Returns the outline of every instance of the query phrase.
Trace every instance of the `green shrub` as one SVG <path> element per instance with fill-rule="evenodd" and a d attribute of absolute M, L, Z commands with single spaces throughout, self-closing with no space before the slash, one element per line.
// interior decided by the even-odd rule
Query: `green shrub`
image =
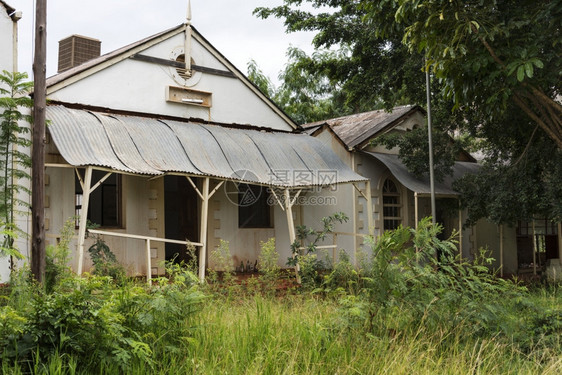
<path fill-rule="evenodd" d="M 342 305 L 350 311 L 351 325 L 357 325 L 357 317 L 364 318 L 365 331 L 380 334 L 408 329 L 414 330 L 421 326 L 438 331 L 449 332 L 465 328 L 471 335 L 483 337 L 500 333 L 511 338 L 521 327 L 521 320 L 513 314 L 514 309 L 522 309 L 516 305 L 525 298 L 525 290 L 513 283 L 495 277 L 485 265 L 491 261 L 483 254 L 473 262 L 458 258 L 455 242 L 451 239 L 441 241 L 438 236 L 443 228 L 439 225 L 432 225 L 430 219 L 421 220 L 417 229 L 399 227 L 395 230 L 384 232 L 378 239 L 369 239 L 372 249 L 370 257 L 362 262 L 359 272 L 362 276 L 356 297 L 342 297 Z M 334 288 L 335 269 L 327 280 L 331 281 L 330 288 Z M 397 316 L 401 319 L 388 319 Z"/>
<path fill-rule="evenodd" d="M 222 282 L 226 285 L 230 285 L 233 283 L 234 273 L 234 266 L 232 257 L 229 246 L 229 242 L 221 239 L 218 246 L 211 251 L 210 257 L 214 265 L 214 269 L 209 271 L 209 277 L 212 282 L 216 282 L 219 281 L 217 270 L 222 273 Z"/>
<path fill-rule="evenodd" d="M 117 281 L 122 281 L 126 274 L 124 267 L 118 262 L 116 257 L 104 240 L 99 236 L 94 236 L 94 242 L 88 249 L 91 258 L 94 266 L 93 274 L 100 276 L 108 276 Z"/>
<path fill-rule="evenodd" d="M 260 248 L 261 248 L 258 260 L 258 267 L 260 275 L 261 288 L 264 293 L 274 293 L 276 290 L 277 281 L 280 275 L 281 270 L 278 264 L 279 255 L 276 249 L 275 238 L 271 238 L 264 242 L 260 242 Z"/>
<path fill-rule="evenodd" d="M 331 272 L 324 276 L 323 285 L 322 285 L 327 293 L 336 292 L 340 293 L 343 292 L 354 294 L 358 293 L 362 284 L 361 270 L 356 269 L 354 265 L 351 263 L 349 255 L 343 250 L 340 250 L 338 261 L 333 264 Z"/>
<path fill-rule="evenodd" d="M 260 242 L 260 251 L 258 267 L 259 271 L 263 276 L 264 279 L 269 280 L 275 280 L 279 277 L 280 268 L 278 264 L 279 256 L 278 252 L 276 250 L 275 238 L 271 238 L 264 242 Z"/>
<path fill-rule="evenodd" d="M 70 276 L 72 271 L 68 265 L 69 261 L 69 245 L 75 233 L 75 222 L 74 218 L 66 221 L 61 231 L 59 242 L 55 245 L 47 245 L 46 250 L 45 287 L 47 293 L 51 293 L 54 289 L 60 283 L 63 278 Z"/>
<path fill-rule="evenodd" d="M 174 276 L 173 282 L 161 277 L 153 288 L 130 281 L 116 285 L 109 276 L 91 276 L 83 278 L 65 278 L 49 293 L 45 293 L 44 289 L 32 283 L 20 283 L 13 291 L 24 291 L 29 298 L 26 304 L 15 299 L 11 304 L 0 309 L 0 356 L 3 362 L 10 363 L 15 367 L 29 367 L 34 363 L 45 363 L 55 355 L 79 358 L 81 367 L 89 372 L 98 372 L 106 367 L 121 373 L 134 364 L 142 363 L 144 367 L 151 368 L 155 353 L 185 350 L 193 333 L 193 326 L 190 322 L 204 296 L 198 290 L 198 278 L 186 269 Z"/>
<path fill-rule="evenodd" d="M 287 265 L 297 267 L 298 272 L 297 281 L 303 285 L 306 289 L 314 288 L 320 285 L 322 279 L 320 272 L 328 269 L 330 266 L 321 259 L 326 257 L 320 257 L 317 247 L 320 242 L 325 240 L 326 236 L 334 231 L 335 224 L 347 222 L 349 218 L 342 212 L 337 212 L 330 216 L 322 218 L 322 229 L 318 231 L 306 226 L 297 226 L 296 240 L 291 245 L 292 257 L 288 259 Z M 304 251 L 300 250 L 304 247 Z"/>

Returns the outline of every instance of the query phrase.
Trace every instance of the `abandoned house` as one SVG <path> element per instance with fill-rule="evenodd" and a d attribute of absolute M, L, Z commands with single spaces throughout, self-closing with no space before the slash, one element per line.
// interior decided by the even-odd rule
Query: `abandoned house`
<path fill-rule="evenodd" d="M 195 246 L 199 264 L 199 277 L 204 278 L 206 268 L 215 267 L 209 252 L 223 240 L 228 241 L 234 264 L 254 264 L 258 258 L 261 242 L 275 237 L 282 268 L 292 254 L 290 248 L 296 237 L 295 226 L 304 225 L 319 229 L 321 218 L 337 212 L 344 212 L 351 220 L 337 225 L 335 232 L 320 244 L 329 257 L 337 258 L 337 251 L 345 249 L 353 262 L 364 243 L 364 237 L 403 225 L 415 226 L 418 219 L 430 215 L 428 183 L 412 176 L 397 157 L 397 151 L 370 146 L 370 140 L 383 133 L 404 131 L 425 124 L 425 112 L 418 106 L 397 107 L 393 112 L 375 111 L 299 126 L 258 89 L 193 27 L 188 13 L 188 22 L 101 56 L 101 41 L 75 34 L 59 42 L 58 74 L 47 79 L 47 132 L 45 182 L 45 228 L 48 243 L 55 244 L 65 223 L 71 220 L 77 233 L 72 246 L 72 268 L 78 273 L 89 271 L 93 265 L 86 251 L 93 241 L 92 235 L 102 236 L 129 274 L 150 277 L 164 273 L 163 260 L 188 260 L 187 245 Z M 462 228 L 464 212 L 437 212 L 447 234 L 457 228 L 461 255 L 470 258 L 479 247 L 487 247 L 494 251 L 495 265 L 506 273 L 517 273 L 521 265 L 518 249 L 522 228 L 499 227 L 483 220 L 472 228 Z M 452 180 L 479 168 L 469 154 L 462 154 L 456 164 L 454 176 L 435 187 L 438 199 L 456 200 L 459 194 L 451 188 Z M 16 30 L 13 9 L 2 4 L 12 18 L 1 15 L 2 29 Z M 561 230 L 559 225 L 550 228 L 558 246 L 551 256 L 558 256 Z M 18 239 L 18 248 L 27 257 L 30 252 L 29 239 Z M 3 279 L 8 278 L 6 258 L 0 260 Z M 2 55 L 2 67 L 10 65 L 10 58 Z M 88 221 L 99 225 L 96 229 L 87 229 Z M 16 39 L 2 32 L 0 38 Z"/>
<path fill-rule="evenodd" d="M 59 73 L 47 79 L 48 121 L 46 148 L 45 224 L 48 243 L 55 244 L 66 221 L 75 220 L 77 232 L 72 268 L 79 273 L 90 270 L 92 265 L 85 251 L 92 242 L 86 231 L 87 220 L 100 226 L 88 233 L 102 236 L 129 274 L 150 276 L 164 273 L 162 260 L 185 259 L 187 245 L 191 244 L 198 249 L 200 277 L 204 277 L 205 268 L 213 266 L 208 249 L 216 247 L 221 239 L 229 241 L 234 263 L 254 264 L 259 254 L 260 242 L 275 236 L 281 256 L 280 266 L 291 256 L 290 245 L 295 239 L 295 224 L 319 222 L 321 218 L 314 205 L 304 206 L 298 203 L 312 190 L 337 190 L 340 184 L 354 184 L 363 189 L 369 181 L 345 165 L 332 150 L 313 137 L 298 133 L 296 124 L 255 86 L 190 25 L 186 23 L 100 56 L 100 41 L 75 34 L 59 42 Z M 24 241 L 19 247 L 28 255 L 29 245 Z M 345 208 L 350 197 L 337 202 Z M 338 209 L 333 201 L 330 211 Z"/>
<path fill-rule="evenodd" d="M 403 106 L 394 108 L 390 113 L 383 110 L 362 113 L 303 125 L 305 132 L 319 139 L 338 154 L 342 160 L 356 172 L 370 180 L 373 208 L 372 217 L 365 217 L 367 211 L 361 202 L 362 192 L 355 191 L 355 227 L 349 230 L 362 230 L 367 222 L 376 235 L 400 225 L 415 227 L 419 219 L 431 215 L 429 180 L 420 179 L 413 175 L 399 159 L 397 149 L 388 149 L 381 145 L 373 146 L 372 140 L 381 135 L 391 132 L 406 132 L 425 125 L 425 111 L 419 106 Z M 551 260 L 561 259 L 562 244 L 561 225 L 545 220 L 535 220 L 535 224 L 521 221 L 516 226 L 496 225 L 486 220 L 481 220 L 474 226 L 464 228 L 466 213 L 457 208 L 459 195 L 452 187 L 453 182 L 467 173 L 475 173 L 479 167 L 474 158 L 468 153 L 460 152 L 453 168 L 453 174 L 440 183 L 435 183 L 436 207 L 436 221 L 444 226 L 444 235 L 448 236 L 456 230 L 459 250 L 462 256 L 472 259 L 480 248 L 488 249 L 495 261 L 492 267 L 505 276 L 527 273 L 536 273 L 545 268 L 558 266 L 556 261 L 550 266 Z"/>

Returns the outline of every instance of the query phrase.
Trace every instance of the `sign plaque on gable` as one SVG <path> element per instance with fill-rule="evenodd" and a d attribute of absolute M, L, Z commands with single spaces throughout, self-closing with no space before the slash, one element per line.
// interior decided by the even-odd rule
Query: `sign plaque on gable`
<path fill-rule="evenodd" d="M 205 92 L 182 87 L 168 86 L 166 90 L 166 101 L 180 104 L 195 105 L 195 106 L 210 107 L 212 106 L 212 94 L 208 92 Z"/>

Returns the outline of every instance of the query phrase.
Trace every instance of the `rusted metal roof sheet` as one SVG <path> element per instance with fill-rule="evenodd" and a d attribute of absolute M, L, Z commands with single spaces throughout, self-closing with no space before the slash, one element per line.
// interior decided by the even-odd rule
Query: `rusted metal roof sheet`
<path fill-rule="evenodd" d="M 394 123 L 402 117 L 414 112 L 418 110 L 423 111 L 419 106 L 407 105 L 394 108 L 391 113 L 384 110 L 380 110 L 355 114 L 347 116 L 301 125 L 305 129 L 315 129 L 319 126 L 324 125 L 328 125 L 340 138 L 348 148 L 352 148 L 364 142 L 384 130 L 390 125 Z"/>
<path fill-rule="evenodd" d="M 48 112 L 48 119 L 50 122 L 48 126 L 51 136 L 56 144 L 64 145 L 65 154 L 71 156 L 73 165 L 89 165 L 106 167 L 117 170 L 127 172 L 133 171 L 121 161 L 114 152 L 109 139 L 101 122 L 93 115 L 85 111 L 70 111 L 62 107 L 49 107 Z"/>
<path fill-rule="evenodd" d="M 156 175 L 167 173 L 207 176 L 282 187 L 300 187 L 326 185 L 367 180 L 344 164 L 333 151 L 313 137 L 303 134 L 277 133 L 246 129 L 236 129 L 198 123 L 155 119 L 140 117 L 98 113 L 59 106 L 48 106 L 47 117 L 50 121 L 48 129 L 55 144 L 64 159 L 73 166 L 97 166 L 135 174 Z"/>
<path fill-rule="evenodd" d="M 398 155 L 386 154 L 370 152 L 364 152 L 383 163 L 390 171 L 395 178 L 403 185 L 410 190 L 419 194 L 428 195 L 431 193 L 429 179 L 420 179 L 410 173 L 405 165 L 399 160 Z M 457 196 L 460 194 L 452 188 L 452 183 L 467 173 L 477 173 L 480 167 L 477 163 L 469 162 L 455 162 L 453 169 L 453 175 L 445 178 L 443 182 L 435 182 L 435 191 L 436 195 L 447 196 Z"/>

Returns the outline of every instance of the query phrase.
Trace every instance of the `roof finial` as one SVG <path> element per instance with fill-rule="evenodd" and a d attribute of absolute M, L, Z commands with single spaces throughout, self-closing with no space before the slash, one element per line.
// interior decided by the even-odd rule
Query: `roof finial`
<path fill-rule="evenodd" d="M 192 1 L 188 0 L 187 8 L 186 23 L 186 24 L 191 25 L 192 14 L 191 11 L 191 2 Z"/>
<path fill-rule="evenodd" d="M 189 76 L 191 75 L 191 38 L 192 34 L 191 25 L 191 2 L 192 1 L 188 0 L 185 30 L 184 52 L 184 56 L 186 75 Z"/>

